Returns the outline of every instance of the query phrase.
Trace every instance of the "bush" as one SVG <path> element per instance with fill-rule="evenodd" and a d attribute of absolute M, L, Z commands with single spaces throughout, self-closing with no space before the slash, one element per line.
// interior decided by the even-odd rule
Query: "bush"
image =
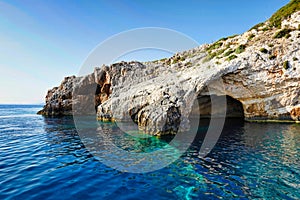
<path fill-rule="evenodd" d="M 236 55 L 232 55 L 228 57 L 227 60 L 228 61 L 230 61 L 237 58 L 237 56 Z"/>
<path fill-rule="evenodd" d="M 221 42 L 216 42 L 214 43 L 206 49 L 208 50 L 206 51 L 211 51 L 215 49 L 219 48 L 224 44 Z"/>
<path fill-rule="evenodd" d="M 240 45 L 235 51 L 235 53 L 239 54 L 245 51 L 246 47 L 246 45 Z"/>
<path fill-rule="evenodd" d="M 258 28 L 264 25 L 263 21 L 262 23 L 257 24 L 250 29 L 249 31 L 251 30 L 255 30 L 254 29 L 258 30 Z"/>
<path fill-rule="evenodd" d="M 273 60 L 277 57 L 274 55 L 270 55 L 269 58 L 271 60 Z"/>
<path fill-rule="evenodd" d="M 256 36 L 253 34 L 251 34 L 248 38 L 249 42 L 250 41 Z"/>
<path fill-rule="evenodd" d="M 202 63 L 205 63 L 211 60 L 209 57 L 210 56 L 206 57 L 202 60 Z"/>
<path fill-rule="evenodd" d="M 267 54 L 268 52 L 268 50 L 264 48 L 262 48 L 261 47 L 260 52 Z"/>
<path fill-rule="evenodd" d="M 185 57 L 180 56 L 176 56 L 178 57 L 173 58 L 173 64 L 175 64 L 179 62 L 179 61 L 183 62 L 185 59 Z"/>
<path fill-rule="evenodd" d="M 281 22 L 289 17 L 295 12 L 300 10 L 300 1 L 298 0 L 291 0 L 288 4 L 280 9 L 275 13 L 273 14 L 269 20 L 271 28 L 272 27 L 281 28 Z"/>
<path fill-rule="evenodd" d="M 230 39 L 235 37 L 239 35 L 237 34 L 229 36 L 228 35 L 227 39 Z"/>
<path fill-rule="evenodd" d="M 230 55 L 235 51 L 230 49 L 226 52 L 225 52 L 224 56 L 226 57 Z"/>
<path fill-rule="evenodd" d="M 209 52 L 208 53 L 208 59 L 210 60 L 217 56 L 218 56 L 224 53 L 226 49 L 223 49 L 216 51 L 212 53 L 211 51 Z"/>
<path fill-rule="evenodd" d="M 216 52 L 216 56 L 218 56 L 224 53 L 226 49 L 222 49 Z"/>
<path fill-rule="evenodd" d="M 270 28 L 269 27 L 265 27 L 261 30 L 265 32 L 266 31 L 270 30 Z"/>
<path fill-rule="evenodd" d="M 283 29 L 277 32 L 274 36 L 274 38 L 278 38 L 277 39 L 279 38 L 286 37 L 288 38 L 290 36 L 290 32 L 293 30 L 289 29 L 285 28 L 286 29 Z"/>
<path fill-rule="evenodd" d="M 298 58 L 294 57 L 293 60 L 294 61 L 298 61 Z"/>
<path fill-rule="evenodd" d="M 289 62 L 287 61 L 286 60 L 283 64 L 283 68 L 287 70 L 290 66 L 289 67 Z"/>
<path fill-rule="evenodd" d="M 217 41 L 218 42 L 225 41 L 229 38 L 228 37 L 224 37 L 222 38 Z"/>
<path fill-rule="evenodd" d="M 209 53 L 208 57 L 209 59 L 210 60 L 214 58 L 216 55 L 217 57 L 217 53 L 215 52 L 213 53 Z"/>
<path fill-rule="evenodd" d="M 193 63 L 189 62 L 185 64 L 187 67 L 191 67 L 193 65 L 191 64 Z"/>

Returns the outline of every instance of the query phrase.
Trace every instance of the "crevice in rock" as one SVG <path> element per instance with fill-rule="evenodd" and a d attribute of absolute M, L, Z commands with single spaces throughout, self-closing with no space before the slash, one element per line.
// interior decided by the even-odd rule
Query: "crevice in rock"
<path fill-rule="evenodd" d="M 149 105 L 147 104 L 137 107 L 135 107 L 131 109 L 129 109 L 129 114 L 132 120 L 135 124 L 139 125 L 140 122 L 141 124 L 142 119 L 139 119 L 139 114 L 140 110 L 142 113 L 143 111 L 141 110 L 147 106 Z M 141 113 L 140 114 L 141 116 Z"/>

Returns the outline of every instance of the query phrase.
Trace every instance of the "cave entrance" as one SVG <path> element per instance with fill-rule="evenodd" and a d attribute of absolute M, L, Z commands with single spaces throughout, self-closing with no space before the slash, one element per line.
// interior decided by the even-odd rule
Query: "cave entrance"
<path fill-rule="evenodd" d="M 223 125 L 222 134 L 224 134 L 224 130 L 231 134 L 230 130 L 242 127 L 244 123 L 244 111 L 243 106 L 241 102 L 227 95 L 220 96 L 216 95 L 199 95 L 194 103 L 190 117 L 190 120 L 193 125 L 193 123 L 198 124 L 198 130 L 197 135 L 194 142 L 195 142 L 196 146 L 203 141 L 207 133 L 208 128 L 211 124 L 210 123 L 213 116 L 214 119 L 214 123 L 223 123 L 223 119 L 225 116 L 225 121 Z M 213 110 L 215 113 L 212 114 L 212 98 L 215 106 Z M 224 98 L 226 98 L 226 106 L 223 105 Z M 223 115 L 226 114 L 226 116 Z M 198 107 L 197 105 L 198 102 Z"/>
<path fill-rule="evenodd" d="M 198 101 L 199 109 L 193 109 L 192 114 L 195 115 L 200 116 L 201 119 L 209 119 L 213 116 L 218 117 L 224 117 L 224 113 L 226 113 L 225 119 L 226 118 L 244 119 L 244 111 L 243 106 L 241 102 L 227 95 L 225 96 L 210 95 L 212 96 L 206 95 L 199 95 L 197 99 Z M 214 104 L 215 108 L 213 109 L 215 113 L 212 113 L 212 102 L 211 98 L 212 99 L 217 103 Z M 225 100 L 223 99 L 226 98 L 226 107 L 224 107 L 224 103 L 220 103 Z"/>
<path fill-rule="evenodd" d="M 242 133 L 243 127 L 245 122 L 244 117 L 244 111 L 243 106 L 241 102 L 227 95 L 220 96 L 216 95 L 206 95 L 200 94 L 194 102 L 194 106 L 189 119 L 192 125 L 198 125 L 197 130 L 197 134 L 191 146 L 197 151 L 199 152 L 204 141 L 206 137 L 208 138 L 207 142 L 213 144 L 216 142 L 223 136 L 228 139 L 227 136 L 231 136 L 237 133 Z M 211 131 L 209 137 L 207 135 L 209 128 Z M 212 107 L 212 98 L 214 103 L 214 110 Z M 226 100 L 226 106 L 224 106 L 224 100 Z M 219 136 L 219 130 L 219 128 L 221 128 L 221 132 Z M 216 113 L 212 113 L 212 109 L 214 112 Z M 223 127 L 219 127 L 220 124 Z M 223 120 L 225 116 L 225 121 Z"/>

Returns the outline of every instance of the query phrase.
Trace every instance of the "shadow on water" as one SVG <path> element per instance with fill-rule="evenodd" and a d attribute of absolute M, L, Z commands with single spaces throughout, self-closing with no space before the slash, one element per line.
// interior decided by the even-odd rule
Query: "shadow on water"
<path fill-rule="evenodd" d="M 229 136 L 232 136 L 232 140 L 233 138 L 237 142 L 241 141 L 242 138 L 241 133 L 243 133 L 244 127 L 246 122 L 241 118 L 226 118 L 225 120 L 224 127 L 221 129 L 222 131 L 219 138 L 215 138 L 216 142 L 216 146 L 218 146 L 222 140 L 223 139 Z M 211 120 L 208 118 L 201 118 L 199 121 L 198 129 L 197 134 L 191 146 L 191 150 L 192 148 L 194 152 L 195 151 L 199 152 L 204 140 L 208 133 L 207 132 L 210 125 Z M 215 122 L 218 122 L 218 119 L 215 119 Z M 222 121 L 220 118 L 220 123 L 222 123 Z"/>
<path fill-rule="evenodd" d="M 50 133 L 53 131 L 59 131 L 70 130 L 74 129 L 75 131 L 75 126 L 74 121 L 72 116 L 59 116 L 61 117 L 55 116 L 57 117 L 43 117 L 43 118 L 45 125 L 45 131 Z"/>

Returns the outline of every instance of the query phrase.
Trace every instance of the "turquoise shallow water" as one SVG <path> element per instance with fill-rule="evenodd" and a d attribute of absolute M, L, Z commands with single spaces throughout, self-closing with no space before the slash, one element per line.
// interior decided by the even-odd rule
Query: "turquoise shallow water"
<path fill-rule="evenodd" d="M 142 174 L 123 173 L 108 167 L 95 159 L 84 146 L 76 132 L 72 118 L 68 117 L 58 118 L 45 118 L 35 114 L 42 106 L 0 105 L 0 199 L 221 199 L 300 199 L 300 124 L 264 124 L 244 123 L 240 121 L 228 120 L 221 137 L 212 152 L 204 159 L 200 159 L 197 154 L 206 128 L 205 123 L 198 128 L 198 137 L 194 142 L 187 153 L 166 168 L 153 172 Z M 139 139 L 122 138 L 122 134 L 118 132 L 112 135 L 118 146 L 128 150 L 141 151 L 152 151 L 163 146 L 168 142 L 168 138 L 162 139 L 153 138 Z M 104 124 L 109 129 L 114 130 L 114 124 Z"/>

